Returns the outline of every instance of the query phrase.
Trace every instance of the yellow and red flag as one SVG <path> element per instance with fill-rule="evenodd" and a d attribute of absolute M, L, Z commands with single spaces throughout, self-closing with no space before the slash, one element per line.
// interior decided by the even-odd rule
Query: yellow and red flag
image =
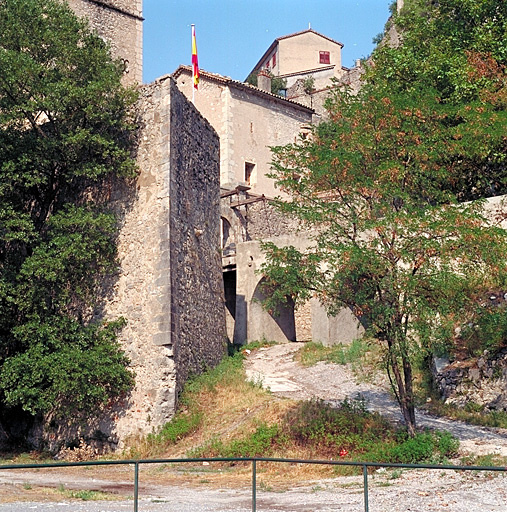
<path fill-rule="evenodd" d="M 199 76 L 199 69 L 198 64 L 197 49 L 195 31 L 195 27 L 196 26 L 192 25 L 192 64 L 193 84 L 194 88 L 198 90 Z"/>

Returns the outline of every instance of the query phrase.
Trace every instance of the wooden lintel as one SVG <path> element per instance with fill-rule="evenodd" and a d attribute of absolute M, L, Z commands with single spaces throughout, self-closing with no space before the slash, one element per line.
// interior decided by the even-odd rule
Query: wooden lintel
<path fill-rule="evenodd" d="M 231 203 L 229 206 L 232 208 L 234 208 L 245 205 L 253 203 L 260 201 L 264 201 L 266 196 L 262 195 L 261 196 L 244 200 L 243 201 L 239 201 L 235 203 Z"/>

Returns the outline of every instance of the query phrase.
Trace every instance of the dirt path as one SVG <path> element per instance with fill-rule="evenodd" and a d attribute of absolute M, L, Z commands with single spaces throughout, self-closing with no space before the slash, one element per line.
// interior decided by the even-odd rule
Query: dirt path
<path fill-rule="evenodd" d="M 337 364 L 320 362 L 311 367 L 304 368 L 294 360 L 295 353 L 305 344 L 301 343 L 286 343 L 263 348 L 254 351 L 247 356 L 245 366 L 247 375 L 250 380 L 260 383 L 277 395 L 295 399 L 319 398 L 331 402 L 339 402 L 346 398 L 353 398 L 361 395 L 366 399 L 369 409 L 378 411 L 392 419 L 401 422 L 402 418 L 397 404 L 385 387 L 358 381 L 351 370 L 346 366 Z M 496 454 L 507 456 L 507 432 L 499 429 L 488 429 L 469 425 L 456 421 L 431 416 L 421 411 L 416 411 L 416 418 L 419 426 L 449 431 L 460 440 L 462 453 L 476 454 Z"/>

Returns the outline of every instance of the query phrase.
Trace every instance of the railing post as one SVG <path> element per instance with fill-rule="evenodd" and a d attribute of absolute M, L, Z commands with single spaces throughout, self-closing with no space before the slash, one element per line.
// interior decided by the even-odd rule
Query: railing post
<path fill-rule="evenodd" d="M 254 458 L 252 461 L 252 512 L 256 512 L 256 461 Z"/>
<path fill-rule="evenodd" d="M 364 464 L 363 467 L 364 490 L 364 508 L 365 512 L 369 512 L 368 493 L 368 482 L 367 465 Z"/>
<path fill-rule="evenodd" d="M 134 512 L 138 512 L 138 505 L 139 477 L 139 464 L 136 460 L 135 465 L 134 488 Z"/>

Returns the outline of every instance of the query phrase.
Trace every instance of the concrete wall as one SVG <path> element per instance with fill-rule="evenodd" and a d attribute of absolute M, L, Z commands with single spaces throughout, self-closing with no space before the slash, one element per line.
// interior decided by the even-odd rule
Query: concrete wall
<path fill-rule="evenodd" d="M 142 0 L 66 0 L 79 17 L 87 17 L 93 30 L 96 30 L 99 35 L 110 42 L 114 58 L 121 58 L 125 64 L 125 84 L 142 83 L 142 58 L 143 42 L 142 19 Z"/>

